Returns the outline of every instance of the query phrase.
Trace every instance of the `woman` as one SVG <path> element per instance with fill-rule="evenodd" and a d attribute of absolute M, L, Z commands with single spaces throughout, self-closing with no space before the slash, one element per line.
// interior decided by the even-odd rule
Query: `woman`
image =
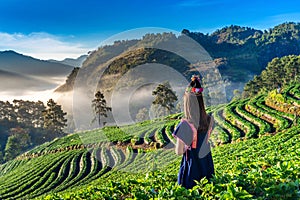
<path fill-rule="evenodd" d="M 178 176 L 178 184 L 188 189 L 189 189 L 196 185 L 195 181 L 200 181 L 204 177 L 210 179 L 214 173 L 214 167 L 211 153 L 210 149 L 210 145 L 208 141 L 209 136 L 212 129 L 213 119 L 206 113 L 202 96 L 202 92 L 198 93 L 190 92 L 185 92 L 184 97 L 184 115 L 185 117 L 177 128 L 174 132 L 174 135 L 177 139 L 176 149 L 175 150 L 178 155 L 183 155 Z M 187 91 L 193 91 L 192 89 Z"/>

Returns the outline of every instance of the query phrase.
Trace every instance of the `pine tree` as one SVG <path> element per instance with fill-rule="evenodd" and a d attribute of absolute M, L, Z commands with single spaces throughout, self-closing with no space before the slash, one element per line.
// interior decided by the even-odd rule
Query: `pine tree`
<path fill-rule="evenodd" d="M 178 99 L 175 92 L 172 89 L 169 83 L 170 82 L 165 82 L 160 84 L 152 91 L 152 95 L 156 97 L 152 103 L 155 107 L 158 106 L 160 106 L 166 109 L 169 114 L 171 113 L 172 109 L 174 109 L 174 104 Z"/>
<path fill-rule="evenodd" d="M 92 100 L 92 106 L 96 115 L 94 119 L 91 121 L 94 122 L 98 117 L 98 123 L 100 127 L 101 125 L 101 116 L 107 117 L 107 112 L 112 110 L 112 108 L 107 106 L 106 103 L 106 101 L 104 97 L 104 94 L 99 91 L 95 93 L 95 99 Z"/>
<path fill-rule="evenodd" d="M 62 111 L 61 105 L 59 105 L 52 99 L 50 99 L 47 103 L 47 109 L 43 111 L 44 123 L 44 128 L 45 128 L 55 133 L 59 133 L 57 134 L 63 133 L 63 130 L 66 125 L 67 125 L 67 119 L 65 119 L 65 117 L 66 113 Z"/>

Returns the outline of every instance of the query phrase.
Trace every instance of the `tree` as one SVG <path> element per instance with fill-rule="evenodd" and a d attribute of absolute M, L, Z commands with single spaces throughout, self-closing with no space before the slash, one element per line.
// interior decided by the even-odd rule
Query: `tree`
<path fill-rule="evenodd" d="M 36 102 L 30 101 L 19 100 L 15 100 L 13 101 L 14 105 L 14 109 L 17 117 L 18 122 L 21 123 L 27 127 L 35 127 L 35 128 L 44 126 L 43 125 L 43 120 L 42 113 L 46 108 L 43 102 L 41 101 Z"/>
<path fill-rule="evenodd" d="M 142 108 L 140 109 L 139 109 L 138 113 L 136 115 L 136 120 L 140 122 L 140 121 L 144 121 L 149 119 L 149 112 L 147 108 Z"/>
<path fill-rule="evenodd" d="M 106 101 L 104 97 L 104 94 L 99 91 L 95 93 L 95 99 L 92 100 L 92 106 L 94 110 L 96 116 L 95 117 L 92 121 L 93 123 L 98 117 L 98 123 L 100 127 L 101 125 L 101 116 L 107 117 L 107 112 L 112 110 L 112 108 L 107 106 L 106 103 Z"/>
<path fill-rule="evenodd" d="M 63 112 L 63 111 L 60 104 L 59 106 L 53 99 L 50 99 L 47 103 L 47 109 L 43 111 L 44 124 L 44 128 L 45 128 L 53 132 L 54 133 L 59 133 L 57 134 L 63 133 L 63 130 L 66 125 L 67 127 L 67 119 L 65 119 L 65 115 L 68 113 Z"/>
<path fill-rule="evenodd" d="M 255 95 L 261 92 L 267 92 L 274 89 L 278 88 L 278 86 L 284 87 L 292 82 L 299 82 L 298 77 L 300 70 L 300 56 L 290 55 L 291 56 L 286 56 L 279 58 L 275 58 L 270 62 L 268 64 L 265 70 L 262 71 L 260 75 L 254 77 L 254 79 L 250 81 L 245 85 L 243 95 L 245 97 L 250 97 Z"/>
<path fill-rule="evenodd" d="M 174 109 L 174 104 L 178 99 L 176 94 L 172 89 L 169 83 L 170 82 L 165 82 L 160 84 L 152 91 L 152 95 L 156 97 L 152 103 L 155 106 L 160 106 L 166 109 L 169 114 L 171 113 L 172 109 Z"/>
<path fill-rule="evenodd" d="M 28 149 L 28 148 L 31 144 L 31 138 L 29 134 L 25 129 L 21 128 L 11 128 L 10 131 L 10 135 L 8 138 L 5 149 L 5 160 L 7 161 L 12 159 L 19 155 L 23 152 Z"/>
<path fill-rule="evenodd" d="M 0 120 L 7 120 L 12 122 L 16 122 L 17 120 L 17 115 L 14 109 L 14 107 L 10 102 L 6 101 L 7 102 L 0 101 Z"/>
<path fill-rule="evenodd" d="M 36 102 L 32 102 L 34 103 L 32 109 L 32 123 L 35 128 L 38 128 L 43 127 L 44 121 L 43 116 L 43 112 L 46 108 L 43 102 L 42 101 L 38 101 Z"/>

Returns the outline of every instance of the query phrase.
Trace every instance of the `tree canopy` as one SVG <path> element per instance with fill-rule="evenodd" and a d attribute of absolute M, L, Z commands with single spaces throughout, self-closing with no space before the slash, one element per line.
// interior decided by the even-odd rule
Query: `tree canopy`
<path fill-rule="evenodd" d="M 98 90 L 95 94 L 95 98 L 92 101 L 92 106 L 96 115 L 94 119 L 93 120 L 94 122 L 97 118 L 98 120 L 98 125 L 101 126 L 101 116 L 107 117 L 108 116 L 107 113 L 108 112 L 112 110 L 112 108 L 107 106 L 106 101 L 104 97 L 104 94 L 99 91 Z"/>
<path fill-rule="evenodd" d="M 60 105 L 57 105 L 53 100 L 49 100 L 47 104 L 48 108 L 47 108 L 42 101 L 37 101 L 13 100 L 12 102 L 6 101 L 7 102 L 0 101 L 0 162 L 7 161 L 13 158 L 32 147 L 53 139 L 56 137 L 64 135 L 63 128 L 66 121 L 63 117 L 65 114 L 62 110 Z"/>
<path fill-rule="evenodd" d="M 289 56 L 285 56 L 281 58 L 275 58 L 268 64 L 266 69 L 262 71 L 260 75 L 254 77 L 254 79 L 250 81 L 245 85 L 244 90 L 243 96 L 246 97 L 254 96 L 260 92 L 270 91 L 279 87 L 283 87 L 293 81 L 298 83 L 300 80 L 300 56 L 291 55 Z"/>
<path fill-rule="evenodd" d="M 67 127 L 67 119 L 65 119 L 65 117 L 66 113 L 62 111 L 61 105 L 59 105 L 52 99 L 50 99 L 47 103 L 47 109 L 43 111 L 44 123 L 44 128 L 45 128 L 57 133 L 63 133 L 63 130 L 66 125 Z"/>
<path fill-rule="evenodd" d="M 173 91 L 169 82 L 163 82 L 165 83 L 158 84 L 158 86 L 152 91 L 152 95 L 155 96 L 155 97 L 152 103 L 153 105 L 157 105 L 162 107 L 166 109 L 168 112 L 169 115 L 171 112 L 175 107 L 174 103 L 178 100 L 176 93 Z"/>

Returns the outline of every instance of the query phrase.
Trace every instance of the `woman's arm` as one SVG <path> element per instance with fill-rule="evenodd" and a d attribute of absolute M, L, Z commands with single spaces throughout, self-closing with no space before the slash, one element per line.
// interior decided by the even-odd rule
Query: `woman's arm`
<path fill-rule="evenodd" d="M 209 138 L 213 128 L 214 123 L 214 119 L 211 115 L 210 118 L 210 123 L 208 128 L 207 137 L 207 142 Z"/>
<path fill-rule="evenodd" d="M 185 145 L 178 137 L 177 140 L 175 149 L 175 153 L 178 155 L 182 155 L 184 153 L 184 149 Z"/>

